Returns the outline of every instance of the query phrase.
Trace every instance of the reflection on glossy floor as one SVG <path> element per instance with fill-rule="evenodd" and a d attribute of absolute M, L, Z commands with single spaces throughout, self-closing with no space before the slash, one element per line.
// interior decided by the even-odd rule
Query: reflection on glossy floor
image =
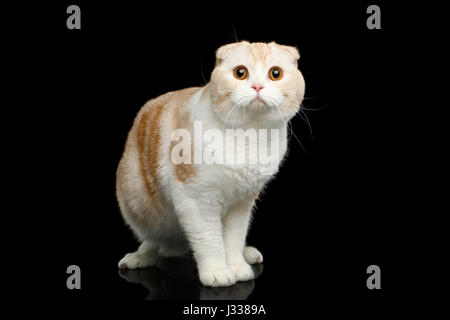
<path fill-rule="evenodd" d="M 178 300 L 193 300 L 197 299 L 204 300 L 244 300 L 248 298 L 253 291 L 255 284 L 255 280 L 244 282 L 238 282 L 234 286 L 221 288 L 208 288 L 201 285 L 197 277 L 194 261 L 189 257 L 179 257 L 175 258 L 164 258 L 159 261 L 156 266 L 148 268 L 131 270 L 123 269 L 119 270 L 119 275 L 129 283 L 138 283 L 148 289 L 148 293 L 145 299 L 152 300 L 177 299 Z M 263 264 L 252 265 L 256 278 L 260 276 L 263 270 Z"/>

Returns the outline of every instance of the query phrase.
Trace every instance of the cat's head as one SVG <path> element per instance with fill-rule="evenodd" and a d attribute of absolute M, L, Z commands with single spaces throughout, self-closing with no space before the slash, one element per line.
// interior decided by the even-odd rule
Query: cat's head
<path fill-rule="evenodd" d="M 304 96 L 305 86 L 304 78 L 298 68 L 297 62 L 300 54 L 296 48 L 274 43 L 251 43 L 243 41 L 222 46 L 216 51 L 216 65 L 212 73 L 209 86 L 214 109 L 219 118 L 226 123 L 237 125 L 253 120 L 260 121 L 287 121 L 294 116 L 299 109 Z"/>

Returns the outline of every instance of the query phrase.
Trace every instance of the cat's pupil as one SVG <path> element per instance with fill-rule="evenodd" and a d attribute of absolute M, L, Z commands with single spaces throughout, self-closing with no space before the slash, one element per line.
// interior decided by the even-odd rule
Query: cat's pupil
<path fill-rule="evenodd" d="M 278 78 L 280 75 L 280 74 L 279 70 L 276 69 L 272 71 L 272 74 L 274 78 Z"/>
<path fill-rule="evenodd" d="M 243 68 L 239 68 L 241 69 L 238 69 L 237 73 L 239 77 L 242 77 L 243 76 L 245 72 Z"/>

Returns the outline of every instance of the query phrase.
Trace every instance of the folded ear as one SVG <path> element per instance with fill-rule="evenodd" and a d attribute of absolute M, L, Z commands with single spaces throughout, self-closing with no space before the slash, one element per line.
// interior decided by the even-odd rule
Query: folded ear
<path fill-rule="evenodd" d="M 295 47 L 289 46 L 285 46 L 285 48 L 293 58 L 296 62 L 297 61 L 300 59 L 300 55 L 298 49 Z"/>
<path fill-rule="evenodd" d="M 280 45 L 275 43 L 272 43 L 281 49 L 285 51 L 291 56 L 294 63 L 295 63 L 299 60 L 300 56 L 298 49 L 296 47 L 284 45 Z"/>
<path fill-rule="evenodd" d="M 228 53 L 238 47 L 243 45 L 244 44 L 248 44 L 248 42 L 246 41 L 243 41 L 234 43 L 224 45 L 217 49 L 216 54 L 216 65 L 219 65 L 223 60 Z"/>

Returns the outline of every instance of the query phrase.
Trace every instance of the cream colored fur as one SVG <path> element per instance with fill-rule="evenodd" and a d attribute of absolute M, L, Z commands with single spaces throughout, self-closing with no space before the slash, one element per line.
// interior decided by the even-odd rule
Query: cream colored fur
<path fill-rule="evenodd" d="M 169 93 L 148 102 L 140 111 L 129 134 L 124 153 L 117 170 L 117 196 L 123 217 L 142 243 L 136 252 L 127 254 L 119 263 L 119 268 L 140 268 L 154 265 L 159 256 L 183 255 L 191 249 L 198 267 L 200 281 L 206 286 L 225 286 L 255 278 L 250 264 L 263 262 L 262 254 L 255 248 L 246 246 L 246 237 L 255 200 L 268 181 L 276 174 L 279 165 L 287 150 L 287 123 L 297 112 L 303 98 L 305 86 L 303 78 L 297 67 L 298 52 L 295 48 L 276 44 L 239 42 L 221 47 L 216 54 L 217 62 L 209 83 L 201 88 L 193 88 Z M 230 128 L 257 129 L 277 129 L 279 133 L 279 160 L 269 173 L 261 174 L 261 165 L 250 163 L 249 159 L 254 155 L 245 154 L 246 164 L 193 164 L 178 166 L 171 161 L 172 142 L 170 138 L 175 128 L 184 128 L 192 132 L 194 121 L 201 121 L 204 130 L 216 129 L 225 134 L 225 130 Z M 240 81 L 233 76 L 234 68 L 242 65 L 248 69 L 248 78 Z M 284 76 L 278 81 L 271 80 L 267 73 L 274 66 L 281 68 Z M 259 100 L 254 100 L 258 93 L 251 87 L 255 82 L 263 85 Z M 234 147 L 235 154 L 247 152 L 248 144 Z M 193 143 L 193 149 L 206 147 Z"/>

